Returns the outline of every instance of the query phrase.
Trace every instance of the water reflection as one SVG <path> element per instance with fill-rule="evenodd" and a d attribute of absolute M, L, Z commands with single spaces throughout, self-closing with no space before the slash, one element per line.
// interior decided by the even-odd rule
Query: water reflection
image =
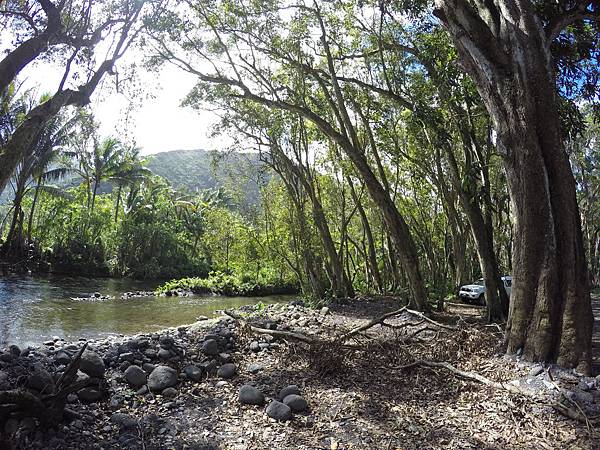
<path fill-rule="evenodd" d="M 25 345 L 37 344 L 56 335 L 73 341 L 81 337 L 93 338 L 116 334 L 133 334 L 193 322 L 198 315 L 213 316 L 216 310 L 237 307 L 258 302 L 275 303 L 290 300 L 291 296 L 247 297 L 148 297 L 123 300 L 119 298 L 123 292 L 138 290 L 153 290 L 159 282 L 141 282 L 132 280 L 53 277 L 44 278 L 32 277 L 0 277 L 0 345 L 12 344 Z M 101 301 L 72 301 L 71 297 L 86 297 L 95 292 L 111 295 L 116 299 Z"/>

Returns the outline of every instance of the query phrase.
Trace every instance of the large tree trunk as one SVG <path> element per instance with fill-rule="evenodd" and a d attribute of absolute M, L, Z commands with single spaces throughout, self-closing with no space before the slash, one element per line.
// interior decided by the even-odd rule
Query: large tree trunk
<path fill-rule="evenodd" d="M 593 321 L 579 212 L 575 194 L 575 184 L 560 132 L 561 125 L 557 109 L 555 80 L 547 35 L 529 2 L 513 0 L 496 0 L 478 4 L 485 12 L 476 10 L 467 0 L 436 0 L 438 17 L 445 23 L 455 43 L 465 70 L 472 76 L 492 118 L 497 135 L 497 145 L 503 154 L 515 220 L 513 252 L 513 290 L 506 333 L 507 351 L 513 353 L 522 350 L 525 359 L 537 361 L 551 361 L 589 373 L 591 366 L 591 334 Z"/>

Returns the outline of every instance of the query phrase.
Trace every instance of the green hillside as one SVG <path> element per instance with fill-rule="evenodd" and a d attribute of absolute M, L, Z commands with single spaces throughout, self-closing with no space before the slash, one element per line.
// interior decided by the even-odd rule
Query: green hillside
<path fill-rule="evenodd" d="M 257 154 L 249 153 L 228 153 L 198 149 L 196 150 L 177 150 L 161 152 L 149 156 L 148 168 L 154 173 L 167 179 L 176 189 L 194 192 L 205 189 L 225 188 L 232 193 L 234 200 L 241 206 L 258 204 L 260 182 L 265 176 L 263 172 L 264 166 L 260 161 Z M 13 192 L 9 185 L 0 196 L 0 205 L 11 201 Z M 77 176 L 70 176 L 56 184 L 64 186 L 78 185 Z M 99 193 L 111 192 L 112 186 L 107 183 L 102 183 Z"/>
<path fill-rule="evenodd" d="M 193 192 L 200 190 L 222 187 L 233 193 L 234 197 L 242 204 L 256 204 L 259 196 L 259 186 L 263 177 L 263 166 L 256 153 L 227 153 L 202 150 L 197 150 L 177 150 L 157 153 L 149 157 L 148 168 L 156 174 L 165 178 L 177 189 L 184 189 Z"/>

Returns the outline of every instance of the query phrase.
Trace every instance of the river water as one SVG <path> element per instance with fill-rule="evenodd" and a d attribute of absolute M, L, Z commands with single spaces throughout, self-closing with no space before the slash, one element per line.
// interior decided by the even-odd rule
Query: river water
<path fill-rule="evenodd" d="M 21 346 L 38 344 L 55 336 L 70 340 L 99 338 L 117 334 L 136 334 L 194 322 L 197 316 L 216 316 L 216 311 L 259 302 L 276 303 L 291 300 L 293 296 L 237 297 L 205 296 L 177 297 L 150 297 L 123 299 L 118 298 L 125 292 L 140 290 L 150 291 L 157 287 L 159 282 L 145 282 L 123 279 L 96 279 L 76 277 L 1 277 L 0 282 L 0 346 L 14 343 Z M 71 298 L 88 297 L 96 291 L 115 299 L 96 301 L 76 301 Z"/>

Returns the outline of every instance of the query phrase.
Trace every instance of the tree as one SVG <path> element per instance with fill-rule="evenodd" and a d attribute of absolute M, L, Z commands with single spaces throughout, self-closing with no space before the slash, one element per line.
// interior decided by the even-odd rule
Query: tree
<path fill-rule="evenodd" d="M 563 33 L 577 37 L 579 29 L 596 28 L 600 12 L 597 3 L 588 1 L 560 2 L 550 5 L 523 0 L 468 1 L 464 0 L 437 0 L 435 13 L 446 27 L 457 49 L 464 69 L 473 79 L 491 117 L 496 133 L 496 143 L 503 156 L 514 214 L 513 274 L 514 282 L 506 334 L 507 352 L 522 351 L 526 359 L 537 361 L 550 361 L 588 373 L 591 369 L 591 337 L 593 318 L 591 310 L 587 268 L 573 174 L 565 150 L 556 73 L 559 58 L 555 41 Z"/>
<path fill-rule="evenodd" d="M 141 20 L 147 2 L 134 0 L 120 1 L 63 0 L 56 4 L 49 0 L 31 1 L 8 1 L 7 8 L 0 11 L 0 17 L 16 36 L 15 43 L 0 62 L 0 92 L 4 92 L 26 66 L 44 56 L 53 57 L 64 66 L 64 73 L 55 93 L 44 102 L 33 108 L 14 130 L 0 149 L 0 193 L 4 189 L 18 163 L 26 154 L 36 136 L 47 122 L 66 106 L 83 106 L 89 103 L 91 96 L 105 75 L 114 72 L 116 63 L 136 40 L 143 25 Z M 108 56 L 102 60 L 100 53 Z"/>

